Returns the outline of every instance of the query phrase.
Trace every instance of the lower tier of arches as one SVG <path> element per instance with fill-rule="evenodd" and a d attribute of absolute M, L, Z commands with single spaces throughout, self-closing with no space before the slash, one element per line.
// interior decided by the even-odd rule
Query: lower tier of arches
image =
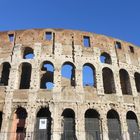
<path fill-rule="evenodd" d="M 134 107 L 123 108 L 121 104 L 120 107 L 116 105 L 113 106 L 108 104 L 109 105 L 102 104 L 98 105 L 90 104 L 65 103 L 64 103 L 46 103 L 38 106 L 38 104 L 33 107 L 33 103 L 31 106 L 27 105 L 17 105 L 11 111 L 11 113 L 8 118 L 6 113 L 1 112 L 2 115 L 0 119 L 1 124 L 1 128 L 0 139 L 3 140 L 138 140 L 140 139 L 139 120 L 140 120 L 138 111 L 135 110 Z"/>

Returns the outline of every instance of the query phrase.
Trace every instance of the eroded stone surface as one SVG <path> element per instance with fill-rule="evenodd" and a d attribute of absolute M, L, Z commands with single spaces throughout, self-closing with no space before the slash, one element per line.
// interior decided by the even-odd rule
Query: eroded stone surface
<path fill-rule="evenodd" d="M 103 140 L 108 140 L 107 119 L 106 121 L 107 113 L 111 108 L 118 112 L 120 119 L 122 132 L 127 132 L 126 115 L 128 111 L 133 111 L 137 115 L 138 123 L 140 122 L 140 105 L 139 94 L 136 89 L 134 73 L 140 71 L 140 49 L 136 46 L 130 43 L 120 40 L 102 35 L 87 32 L 59 29 L 32 29 L 30 30 L 22 30 L 16 31 L 0 32 L 0 63 L 9 62 L 11 66 L 8 86 L 0 86 L 0 109 L 3 113 L 3 118 L 1 132 L 10 132 L 14 113 L 16 109 L 20 106 L 26 109 L 28 116 L 26 122 L 26 132 L 33 132 L 37 111 L 42 107 L 49 107 L 53 119 L 52 128 L 52 140 L 59 140 L 62 129 L 61 123 L 62 117 L 61 115 L 64 109 L 69 108 L 73 109 L 75 113 L 76 125 L 76 134 L 78 140 L 85 140 L 84 113 L 89 109 L 96 109 L 100 115 L 102 122 L 103 136 Z M 53 90 L 40 89 L 41 65 L 43 61 L 50 61 L 54 66 L 54 86 Z M 91 63 L 96 68 L 96 87 L 83 87 L 82 80 L 82 69 L 84 64 Z M 103 84 L 102 70 L 105 66 L 112 70 L 114 77 L 116 93 L 112 94 L 105 94 Z M 21 68 L 19 67 L 23 62 L 27 62 L 31 64 L 32 68 L 30 85 L 30 89 L 19 89 Z M 123 95 L 121 88 L 119 74 L 119 69 L 126 69 L 129 75 L 132 91 L 132 95 Z M 61 67 L 66 62 L 70 62 L 74 64 L 75 68 L 75 80 L 76 84 L 73 88 L 68 79 L 62 78 L 61 73 Z M 100 56 L 102 52 L 106 52 L 111 55 L 112 65 L 100 63 Z M 34 54 L 34 59 L 23 59 L 23 52 L 25 47 L 33 48 Z M 83 36 L 88 36 L 90 39 L 90 47 L 87 48 L 83 46 Z M 45 40 L 45 32 L 52 32 L 53 38 L 50 40 Z M 10 43 L 8 35 L 13 33 L 14 37 L 14 41 Z M 115 48 L 115 42 L 117 41 L 121 43 L 121 49 Z M 129 46 L 134 47 L 134 53 L 131 52 Z M 9 138 L 5 135 L 3 139 L 7 139 Z M 126 134 L 123 139 L 127 139 Z"/>

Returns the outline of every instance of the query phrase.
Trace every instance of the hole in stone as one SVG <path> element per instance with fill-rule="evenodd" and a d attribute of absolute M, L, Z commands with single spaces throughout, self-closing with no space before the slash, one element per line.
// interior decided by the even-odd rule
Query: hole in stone
<path fill-rule="evenodd" d="M 9 37 L 9 41 L 12 42 L 14 41 L 14 34 L 10 34 L 8 35 Z"/>
<path fill-rule="evenodd" d="M 116 40 L 115 46 L 117 49 L 121 49 L 121 43 L 117 41 Z"/>
<path fill-rule="evenodd" d="M 34 57 L 34 53 L 32 48 L 28 47 L 27 46 L 24 50 L 23 57 L 25 59 L 33 59 Z"/>
<path fill-rule="evenodd" d="M 90 47 L 90 38 L 88 36 L 84 36 L 83 39 L 83 43 L 84 47 Z"/>
<path fill-rule="evenodd" d="M 46 32 L 45 35 L 45 39 L 50 41 L 51 39 L 52 41 L 52 32 Z"/>

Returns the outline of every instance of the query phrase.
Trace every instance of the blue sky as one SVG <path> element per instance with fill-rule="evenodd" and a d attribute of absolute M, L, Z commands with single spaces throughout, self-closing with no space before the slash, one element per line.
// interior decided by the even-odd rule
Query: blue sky
<path fill-rule="evenodd" d="M 0 0 L 0 6 L 1 4 L 0 13 L 0 31 L 9 30 L 19 29 L 40 28 L 59 28 L 74 29 L 94 32 L 96 33 L 103 34 L 124 40 L 128 41 L 140 46 L 140 0 Z"/>

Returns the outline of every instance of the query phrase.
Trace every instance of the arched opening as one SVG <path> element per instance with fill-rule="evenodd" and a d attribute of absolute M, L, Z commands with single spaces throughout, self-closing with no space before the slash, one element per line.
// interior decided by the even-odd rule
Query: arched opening
<path fill-rule="evenodd" d="M 88 109 L 85 113 L 85 128 L 86 136 L 86 140 L 95 140 L 93 139 L 97 140 L 100 140 L 100 126 L 99 115 L 97 111 L 92 109 Z"/>
<path fill-rule="evenodd" d="M 51 140 L 51 122 L 52 120 L 51 115 L 51 111 L 50 113 L 49 108 L 41 108 L 38 112 L 36 118 L 35 133 L 35 140 Z"/>
<path fill-rule="evenodd" d="M 108 130 L 108 135 L 110 140 L 122 140 L 121 131 L 121 127 L 118 113 L 114 110 L 112 108 L 109 112 L 108 110 L 107 116 L 107 120 Z"/>
<path fill-rule="evenodd" d="M 86 63 L 88 64 L 84 64 L 83 69 L 83 86 L 92 86 L 96 87 L 96 79 L 95 75 L 96 75 L 94 66 L 92 64 Z"/>
<path fill-rule="evenodd" d="M 62 66 L 61 72 L 62 78 L 62 86 L 65 86 L 63 85 L 68 86 L 75 86 L 76 82 L 75 84 L 75 68 L 74 64 L 73 64 L 70 62 L 65 62 Z"/>
<path fill-rule="evenodd" d="M 20 89 L 29 89 L 30 87 L 31 73 L 32 69 L 31 64 L 27 63 L 22 63 L 20 66 L 20 71 L 21 75 L 20 78 L 21 76 L 20 81 Z"/>
<path fill-rule="evenodd" d="M 63 125 L 62 123 L 63 127 L 63 133 L 61 139 L 64 140 L 75 140 L 76 139 L 75 132 L 75 114 L 73 110 L 71 109 L 65 109 L 62 114 L 63 118 L 63 123 L 62 121 Z"/>
<path fill-rule="evenodd" d="M 25 47 L 24 49 L 23 56 L 24 59 L 33 59 L 34 58 L 34 54 L 33 49 L 29 47 Z"/>
<path fill-rule="evenodd" d="M 2 85 L 7 86 L 8 84 L 9 77 L 11 65 L 7 62 L 5 62 L 4 64 L 3 62 L 1 69 L 2 67 L 1 80 L 0 85 Z"/>
<path fill-rule="evenodd" d="M 0 110 L 0 130 L 1 132 L 2 120 L 2 114 L 3 114 Z"/>
<path fill-rule="evenodd" d="M 12 125 L 11 131 L 10 140 L 24 140 L 26 135 L 26 130 L 25 126 L 27 115 L 26 109 L 25 109 L 21 107 L 20 107 L 18 108 L 17 109 L 15 113 L 14 113 Z"/>
<path fill-rule="evenodd" d="M 132 95 L 131 85 L 130 82 L 129 75 L 127 71 L 123 69 L 122 68 L 119 72 L 120 77 L 120 81 L 122 92 L 123 94 L 128 95 Z"/>
<path fill-rule="evenodd" d="M 128 111 L 126 116 L 128 129 L 129 134 L 130 138 L 130 140 L 138 140 L 140 138 L 140 134 L 139 129 L 137 118 L 135 113 L 131 111 Z"/>
<path fill-rule="evenodd" d="M 103 63 L 112 64 L 111 58 L 109 54 L 105 52 L 103 52 L 102 54 L 101 52 L 100 58 L 100 62 Z"/>
<path fill-rule="evenodd" d="M 46 62 L 43 62 L 41 70 L 41 77 L 40 88 L 42 89 L 46 89 L 50 90 L 53 89 L 54 83 L 54 67 L 52 63 L 48 61 L 44 61 Z"/>
<path fill-rule="evenodd" d="M 140 92 L 140 73 L 136 72 L 135 71 L 134 78 L 135 76 L 135 81 L 137 92 Z"/>
<path fill-rule="evenodd" d="M 115 85 L 114 78 L 112 70 L 106 67 L 105 68 L 104 67 L 102 71 L 103 79 L 104 93 L 108 94 L 115 93 L 116 93 Z"/>

